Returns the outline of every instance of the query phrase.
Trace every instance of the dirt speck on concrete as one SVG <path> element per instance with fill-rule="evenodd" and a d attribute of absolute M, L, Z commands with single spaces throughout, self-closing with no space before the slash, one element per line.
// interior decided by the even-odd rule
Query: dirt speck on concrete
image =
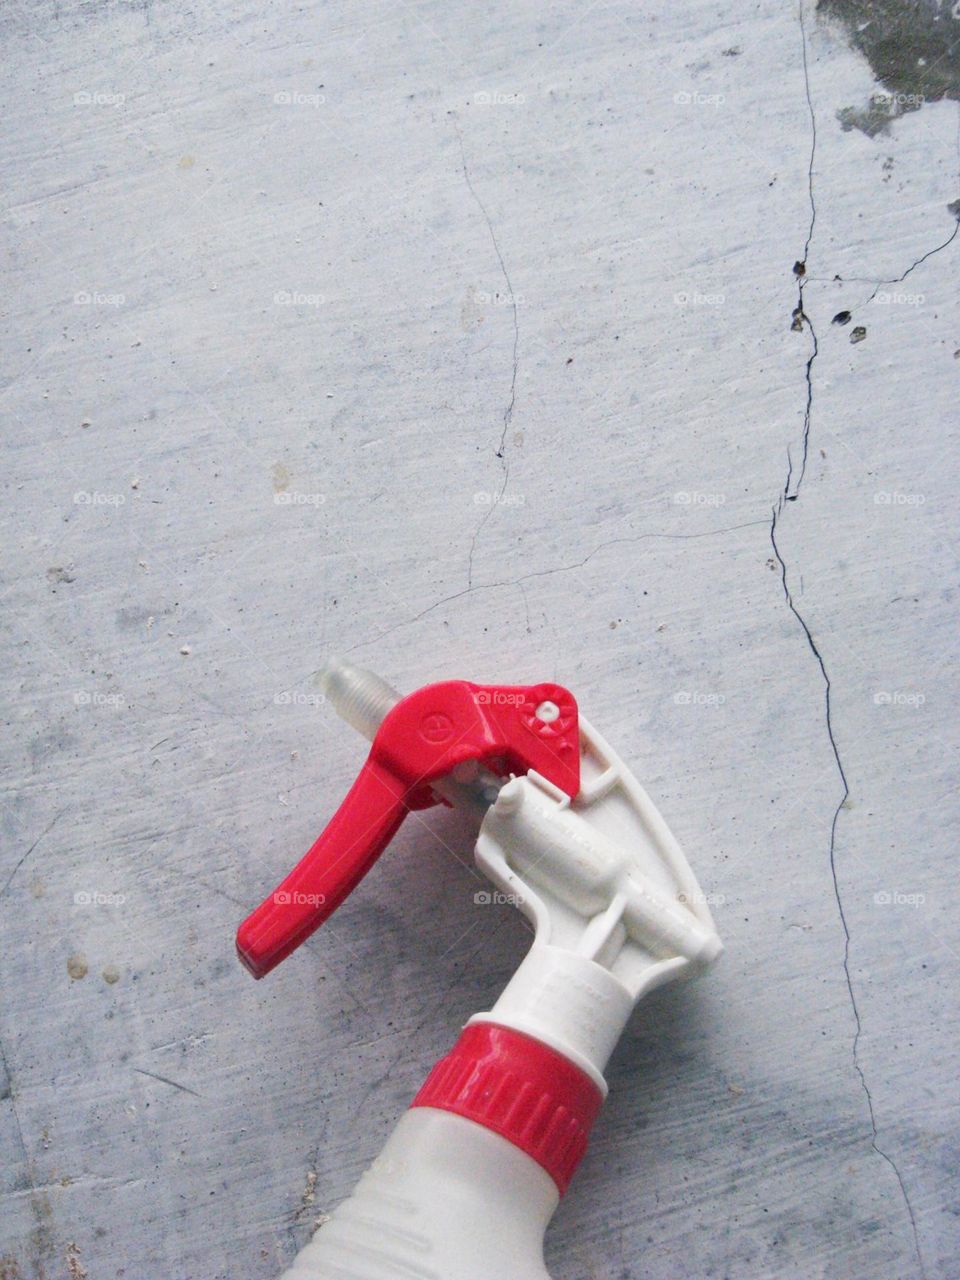
<path fill-rule="evenodd" d="M 84 978 L 88 972 L 88 964 L 85 956 L 80 953 L 75 953 L 68 958 L 67 963 L 67 971 L 71 979 L 76 980 Z"/>
<path fill-rule="evenodd" d="M 65 1254 L 68 1274 L 71 1280 L 85 1280 L 88 1275 L 88 1271 L 82 1264 L 78 1247 L 75 1242 L 69 1242 L 66 1247 Z"/>

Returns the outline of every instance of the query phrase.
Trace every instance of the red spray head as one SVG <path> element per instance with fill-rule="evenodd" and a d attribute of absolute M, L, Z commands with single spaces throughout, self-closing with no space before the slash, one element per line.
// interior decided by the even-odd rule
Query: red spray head
<path fill-rule="evenodd" d="M 344 663 L 334 663 L 325 671 L 324 690 L 342 716 L 373 740 L 370 753 L 355 783 L 322 834 L 287 877 L 241 925 L 236 936 L 239 959 L 256 979 L 264 976 L 309 937 L 331 915 L 366 874 L 389 843 L 408 811 L 437 804 L 475 764 L 474 802 L 482 805 L 495 799 L 497 779 L 534 771 L 573 798 L 580 788 L 579 722 L 576 701 L 568 690 L 551 682 L 528 686 L 483 686 L 460 680 L 431 684 L 403 698 L 373 675 Z M 491 771 L 492 794 L 484 795 L 481 769 Z"/>

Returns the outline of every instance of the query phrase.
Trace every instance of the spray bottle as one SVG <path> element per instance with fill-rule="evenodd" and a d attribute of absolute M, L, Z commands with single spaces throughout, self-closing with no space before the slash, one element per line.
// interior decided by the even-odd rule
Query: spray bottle
<path fill-rule="evenodd" d="M 372 673 L 335 661 L 324 671 L 324 691 L 341 716 L 373 742 L 369 755 L 352 788 L 320 837 L 285 880 L 242 924 L 237 935 L 238 956 L 255 978 L 263 978 L 334 912 L 386 848 L 407 812 L 442 802 L 465 807 L 480 819 L 476 867 L 530 919 L 536 933 L 531 948 L 492 1009 L 470 1017 L 451 1052 L 437 1063 L 352 1195 L 336 1209 L 280 1280 L 550 1280 L 543 1261 L 543 1234 L 587 1146 L 589 1132 L 607 1092 L 603 1070 L 637 1000 L 657 985 L 703 971 L 723 950 L 708 908 L 679 846 L 648 796 L 617 755 L 579 713 L 573 694 L 559 685 L 487 686 L 458 680 L 432 684 L 402 698 Z"/>

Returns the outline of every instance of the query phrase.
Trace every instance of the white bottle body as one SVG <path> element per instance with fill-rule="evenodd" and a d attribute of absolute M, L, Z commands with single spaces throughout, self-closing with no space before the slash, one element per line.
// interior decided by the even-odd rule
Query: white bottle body
<path fill-rule="evenodd" d="M 352 1195 L 342 1203 L 300 1253 L 280 1280 L 494 1280 L 550 1280 L 543 1261 L 543 1236 L 560 1197 L 555 1181 L 535 1160 L 498 1134 L 456 1114 L 429 1107 L 413 1107 L 402 1116 L 382 1152 L 361 1179 Z"/>

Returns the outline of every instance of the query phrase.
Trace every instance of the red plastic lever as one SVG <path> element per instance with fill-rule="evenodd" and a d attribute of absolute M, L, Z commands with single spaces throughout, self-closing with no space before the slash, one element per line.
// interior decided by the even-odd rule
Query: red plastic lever
<path fill-rule="evenodd" d="M 263 977 L 317 929 L 354 889 L 389 843 L 408 811 L 438 802 L 429 786 L 465 761 L 477 760 L 499 774 L 537 772 L 574 798 L 581 785 L 577 702 L 568 690 L 552 683 L 529 686 L 479 686 L 462 680 L 429 685 L 402 699 L 384 718 L 361 773 L 326 829 L 284 881 L 241 925 L 237 934 L 237 951 L 242 962 L 255 978 Z"/>

